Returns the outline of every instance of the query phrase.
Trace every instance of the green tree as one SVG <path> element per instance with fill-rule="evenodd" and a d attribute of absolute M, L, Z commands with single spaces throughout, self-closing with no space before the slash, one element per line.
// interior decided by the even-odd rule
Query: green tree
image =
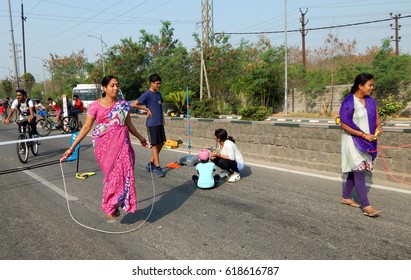
<path fill-rule="evenodd" d="M 164 97 L 173 92 L 180 91 L 184 91 L 187 85 L 191 83 L 192 72 L 191 74 L 190 71 L 192 63 L 192 59 L 189 55 L 186 48 L 176 39 L 174 39 L 174 31 L 169 21 L 163 21 L 159 36 L 150 34 L 143 30 L 141 31 L 142 35 L 139 43 L 145 48 L 149 63 L 148 62 L 144 73 L 145 81 L 152 73 L 158 73 L 162 78 L 162 84 L 161 91 Z"/>
<path fill-rule="evenodd" d="M 5 93 L 5 96 L 3 97 L 9 97 L 13 96 L 14 92 L 13 91 L 13 84 L 11 80 L 9 79 L 5 79 L 1 81 L 2 86 Z"/>
<path fill-rule="evenodd" d="M 120 80 L 120 85 L 125 98 L 129 100 L 138 97 L 140 88 L 145 84 L 143 76 L 145 72 L 147 57 L 146 51 L 140 44 L 133 42 L 131 38 L 126 39 L 122 39 L 121 43 L 110 48 L 107 62 L 107 72 L 118 77 Z"/>
<path fill-rule="evenodd" d="M 392 94 L 398 95 L 400 88 L 411 83 L 411 55 L 404 55 L 396 56 L 390 44 L 390 40 L 384 40 L 380 49 L 374 56 L 372 62 L 372 67 L 369 71 L 374 74 L 376 81 L 376 97 L 382 99 L 387 97 Z"/>
<path fill-rule="evenodd" d="M 241 48 L 242 52 L 240 59 L 242 63 L 240 72 L 244 74 L 237 74 L 236 76 L 240 78 L 235 85 L 236 89 L 242 91 L 245 98 L 242 106 L 252 106 L 263 107 L 272 111 L 280 103 L 283 98 L 284 87 L 283 83 L 284 77 L 284 47 L 273 47 L 270 43 L 268 39 L 262 37 L 257 45 L 253 45 L 243 44 Z"/>
<path fill-rule="evenodd" d="M 30 73 L 25 73 L 21 78 L 21 79 L 23 83 L 23 87 L 27 92 L 31 93 L 32 87 L 33 87 L 35 83 L 35 79 L 33 75 Z"/>
<path fill-rule="evenodd" d="M 53 79 L 53 87 L 51 95 L 71 94 L 73 86 L 74 87 L 81 82 L 85 81 L 86 76 L 86 72 L 84 66 L 87 61 L 84 50 L 82 50 L 77 53 L 73 53 L 69 56 L 62 57 L 56 54 L 51 54 L 48 63 L 48 67 Z"/>

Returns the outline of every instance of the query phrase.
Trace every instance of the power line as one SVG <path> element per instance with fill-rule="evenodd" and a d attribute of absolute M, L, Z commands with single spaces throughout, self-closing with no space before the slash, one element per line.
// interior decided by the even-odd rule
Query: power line
<path fill-rule="evenodd" d="M 327 29 L 345 27 L 362 25 L 376 23 L 394 20 L 391 18 L 387 18 L 389 19 L 385 19 L 370 21 L 356 23 L 337 25 L 333 25 L 324 27 L 310 28 L 306 28 L 305 31 L 313 31 Z M 269 31 L 249 32 L 218 32 L 214 34 L 217 35 L 222 35 L 220 34 L 229 35 L 244 35 L 273 34 L 284 33 L 285 31 L 283 30 L 281 31 Z M 290 30 L 286 31 L 289 33 L 296 32 L 301 32 L 301 30 L 300 29 L 296 29 L 294 30 Z M 408 16 L 401 16 L 401 19 L 411 17 L 411 15 L 406 15 Z"/>

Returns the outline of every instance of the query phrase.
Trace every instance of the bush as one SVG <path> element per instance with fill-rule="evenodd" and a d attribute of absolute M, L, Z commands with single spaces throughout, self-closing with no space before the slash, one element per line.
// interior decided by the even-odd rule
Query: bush
<path fill-rule="evenodd" d="M 260 106 L 250 106 L 240 110 L 240 114 L 241 114 L 243 120 L 249 120 L 262 121 L 266 119 L 271 113 L 267 108 Z"/>
<path fill-rule="evenodd" d="M 186 108 L 186 92 L 184 91 L 174 91 L 176 92 L 172 92 L 165 96 L 164 95 L 164 100 L 167 102 L 171 103 L 177 110 L 177 114 L 183 113 L 185 108 Z"/>
<path fill-rule="evenodd" d="M 404 109 L 404 107 L 405 107 L 403 103 L 395 100 L 394 96 L 391 94 L 385 98 L 380 100 L 379 102 L 378 109 L 380 116 L 383 121 L 386 121 L 394 117 L 399 114 L 400 111 Z"/>
<path fill-rule="evenodd" d="M 198 118 L 218 118 L 220 114 L 219 113 L 217 106 L 213 99 L 204 99 L 206 100 L 197 101 L 193 101 L 191 105 L 191 115 Z"/>

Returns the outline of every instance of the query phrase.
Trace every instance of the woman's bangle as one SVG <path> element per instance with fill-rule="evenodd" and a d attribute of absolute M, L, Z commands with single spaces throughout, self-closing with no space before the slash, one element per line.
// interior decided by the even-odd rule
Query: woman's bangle
<path fill-rule="evenodd" d="M 69 150 L 72 152 L 73 152 L 73 150 L 70 146 L 68 149 Z"/>

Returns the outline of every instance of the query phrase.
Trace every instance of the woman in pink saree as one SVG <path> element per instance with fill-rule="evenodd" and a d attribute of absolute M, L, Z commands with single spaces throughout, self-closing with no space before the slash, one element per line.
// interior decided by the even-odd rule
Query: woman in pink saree
<path fill-rule="evenodd" d="M 119 207 L 128 212 L 135 212 L 137 208 L 137 200 L 135 186 L 134 170 L 135 160 L 135 154 L 131 144 L 129 133 L 138 138 L 143 146 L 148 146 L 147 141 L 136 129 L 132 123 L 128 112 L 130 107 L 126 100 L 118 100 L 117 97 L 119 90 L 119 82 L 117 78 L 113 76 L 107 76 L 102 79 L 102 84 L 105 95 L 89 105 L 86 120 L 77 138 L 72 144 L 70 148 L 64 153 L 64 156 L 70 156 L 76 145 L 80 143 L 89 132 L 96 120 L 96 126 L 93 131 L 92 137 L 96 159 L 104 175 L 103 187 L 102 209 L 108 218 L 112 220 L 120 215 Z"/>

